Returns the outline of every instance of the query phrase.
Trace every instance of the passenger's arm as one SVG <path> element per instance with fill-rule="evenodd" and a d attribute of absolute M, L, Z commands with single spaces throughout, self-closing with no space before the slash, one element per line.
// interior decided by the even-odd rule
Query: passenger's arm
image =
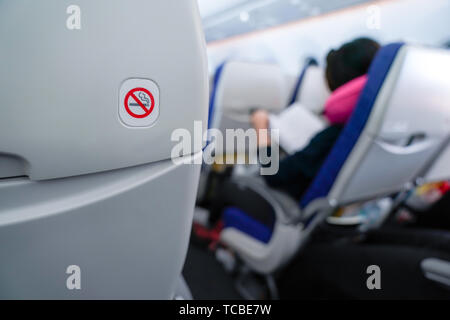
<path fill-rule="evenodd" d="M 292 155 L 289 156 L 281 161 L 279 167 L 279 171 L 274 175 L 268 176 L 264 176 L 264 178 L 269 185 L 273 187 L 283 187 L 294 183 L 298 183 L 300 179 L 304 178 L 309 179 L 313 179 L 332 148 L 342 128 L 338 126 L 331 126 L 322 131 L 312 138 L 308 146 Z M 270 166 L 270 164 L 264 166 Z"/>

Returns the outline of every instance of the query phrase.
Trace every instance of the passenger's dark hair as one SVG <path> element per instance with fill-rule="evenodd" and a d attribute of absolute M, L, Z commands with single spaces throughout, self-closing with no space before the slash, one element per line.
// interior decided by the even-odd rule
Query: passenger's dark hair
<path fill-rule="evenodd" d="M 326 78 L 328 83 L 329 88 L 333 91 L 344 84 L 354 79 L 367 73 L 371 63 L 377 52 L 380 47 L 380 43 L 368 38 L 359 38 L 345 44 L 337 50 L 331 50 L 327 56 Z"/>

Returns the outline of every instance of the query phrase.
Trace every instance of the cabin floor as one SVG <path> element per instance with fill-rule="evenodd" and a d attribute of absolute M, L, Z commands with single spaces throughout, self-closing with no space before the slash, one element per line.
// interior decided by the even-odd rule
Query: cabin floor
<path fill-rule="evenodd" d="M 217 261 L 213 253 L 206 248 L 202 248 L 191 240 L 183 272 L 183 275 L 191 291 L 192 295 L 195 300 L 239 300 L 243 299 L 236 290 L 234 286 L 234 282 L 232 278 L 225 270 L 219 261 Z"/>

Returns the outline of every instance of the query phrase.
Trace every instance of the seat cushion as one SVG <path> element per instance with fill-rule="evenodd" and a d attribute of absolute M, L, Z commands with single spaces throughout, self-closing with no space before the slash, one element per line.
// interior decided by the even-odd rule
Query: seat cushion
<path fill-rule="evenodd" d="M 252 218 L 246 213 L 240 209 L 235 207 L 226 207 L 223 213 L 224 228 L 234 228 L 250 236 L 255 239 L 260 241 L 264 243 L 268 243 L 272 235 L 273 227 L 272 228 Z"/>

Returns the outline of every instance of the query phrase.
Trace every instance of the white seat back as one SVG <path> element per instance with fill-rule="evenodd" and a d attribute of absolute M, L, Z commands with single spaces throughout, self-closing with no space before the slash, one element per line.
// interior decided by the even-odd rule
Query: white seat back
<path fill-rule="evenodd" d="M 425 169 L 418 179 L 420 183 L 425 183 L 438 182 L 446 180 L 450 180 L 450 137 L 442 145 L 438 150 L 436 155 Z"/>
<path fill-rule="evenodd" d="M 274 113 L 278 113 L 285 107 L 288 97 L 288 90 L 285 78 L 281 68 L 277 65 L 269 64 L 254 63 L 230 61 L 225 63 L 219 79 L 217 79 L 213 112 L 214 112 L 212 127 L 224 129 L 245 128 L 249 126 L 249 116 L 252 109 L 263 109 Z"/>
<path fill-rule="evenodd" d="M 174 130 L 182 128 L 194 133 L 194 121 L 201 121 L 206 128 L 208 92 L 205 42 L 196 0 L 106 1 L 79 0 L 71 7 L 64 1 L 43 0 L 39 1 L 7 0 L 1 2 L 0 19 L 0 97 L 0 250 L 0 299 L 171 299 L 178 283 L 187 250 L 200 165 L 175 163 L 171 158 L 172 148 L 180 142 L 170 139 Z M 73 264 L 81 269 L 81 290 L 69 290 L 66 283 Z M 187 160 L 201 159 L 201 144 L 179 155 Z M 66 23 L 78 10 L 81 14 L 81 29 L 68 30 Z M 130 96 L 134 91 L 138 98 Z"/>
<path fill-rule="evenodd" d="M 406 45 L 400 48 L 378 93 L 367 124 L 340 173 L 329 196 L 332 199 L 343 202 L 372 197 L 378 194 L 386 194 L 400 190 L 408 183 L 413 182 L 427 164 L 435 155 L 449 135 L 450 131 L 450 79 L 448 75 L 450 71 L 450 52 L 442 50 L 410 46 Z M 376 75 L 377 70 L 368 77 Z"/>

